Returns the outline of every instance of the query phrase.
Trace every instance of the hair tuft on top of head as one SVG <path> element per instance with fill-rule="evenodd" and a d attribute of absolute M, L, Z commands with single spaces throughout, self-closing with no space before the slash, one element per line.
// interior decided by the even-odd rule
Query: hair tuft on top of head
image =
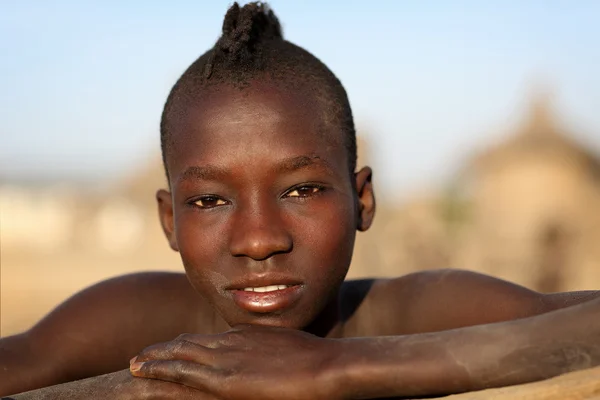
<path fill-rule="evenodd" d="M 274 13 L 267 4 L 259 2 L 247 3 L 242 9 L 236 2 L 228 11 L 224 19 L 222 30 L 222 38 L 220 43 L 220 47 L 225 50 L 231 48 L 231 45 L 237 43 L 246 43 L 250 44 L 261 40 L 276 39 L 283 39 L 282 31 L 280 23 Z"/>
<path fill-rule="evenodd" d="M 282 29 L 278 19 L 268 5 L 260 2 L 253 2 L 240 7 L 236 1 L 227 12 L 223 23 L 221 36 L 215 45 L 213 57 L 225 59 L 227 63 L 239 63 L 257 66 L 256 62 L 260 62 L 261 44 L 271 40 L 283 40 Z"/>

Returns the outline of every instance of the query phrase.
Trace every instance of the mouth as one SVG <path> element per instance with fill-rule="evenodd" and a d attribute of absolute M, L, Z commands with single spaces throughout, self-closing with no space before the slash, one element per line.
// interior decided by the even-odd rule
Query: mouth
<path fill-rule="evenodd" d="M 234 301 L 237 306 L 246 311 L 254 313 L 267 313 L 280 312 L 290 307 L 300 299 L 305 285 L 298 283 L 273 283 L 266 285 L 251 285 L 250 283 L 230 288 L 226 290 L 231 293 Z"/>
<path fill-rule="evenodd" d="M 286 289 L 295 285 L 286 285 L 282 284 L 280 285 L 273 285 L 258 287 L 249 287 L 243 288 L 243 291 L 250 292 L 266 293 Z"/>

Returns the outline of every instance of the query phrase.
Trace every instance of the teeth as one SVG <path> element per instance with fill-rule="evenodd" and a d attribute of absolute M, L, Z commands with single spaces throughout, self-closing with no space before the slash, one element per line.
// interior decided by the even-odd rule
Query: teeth
<path fill-rule="evenodd" d="M 248 287 L 243 289 L 244 291 L 255 292 L 269 292 L 286 289 L 286 288 L 290 286 L 286 285 L 269 285 L 271 286 L 257 287 Z"/>

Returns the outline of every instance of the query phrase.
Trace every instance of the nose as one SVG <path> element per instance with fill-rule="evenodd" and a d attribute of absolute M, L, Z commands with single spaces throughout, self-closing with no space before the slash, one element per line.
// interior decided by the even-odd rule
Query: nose
<path fill-rule="evenodd" d="M 293 245 L 292 238 L 281 217 L 280 211 L 275 207 L 268 207 L 262 206 L 243 209 L 239 209 L 236 213 L 230 245 L 231 254 L 236 257 L 248 257 L 258 261 L 266 259 L 276 254 L 291 252 Z"/>

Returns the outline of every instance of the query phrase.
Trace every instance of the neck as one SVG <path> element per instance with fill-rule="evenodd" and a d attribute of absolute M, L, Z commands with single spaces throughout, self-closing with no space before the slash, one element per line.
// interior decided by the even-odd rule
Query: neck
<path fill-rule="evenodd" d="M 306 327 L 303 330 L 308 333 L 321 337 L 337 338 L 343 336 L 343 324 L 341 319 L 340 306 L 341 302 L 340 297 L 340 289 L 332 297 L 332 298 L 314 320 Z"/>

